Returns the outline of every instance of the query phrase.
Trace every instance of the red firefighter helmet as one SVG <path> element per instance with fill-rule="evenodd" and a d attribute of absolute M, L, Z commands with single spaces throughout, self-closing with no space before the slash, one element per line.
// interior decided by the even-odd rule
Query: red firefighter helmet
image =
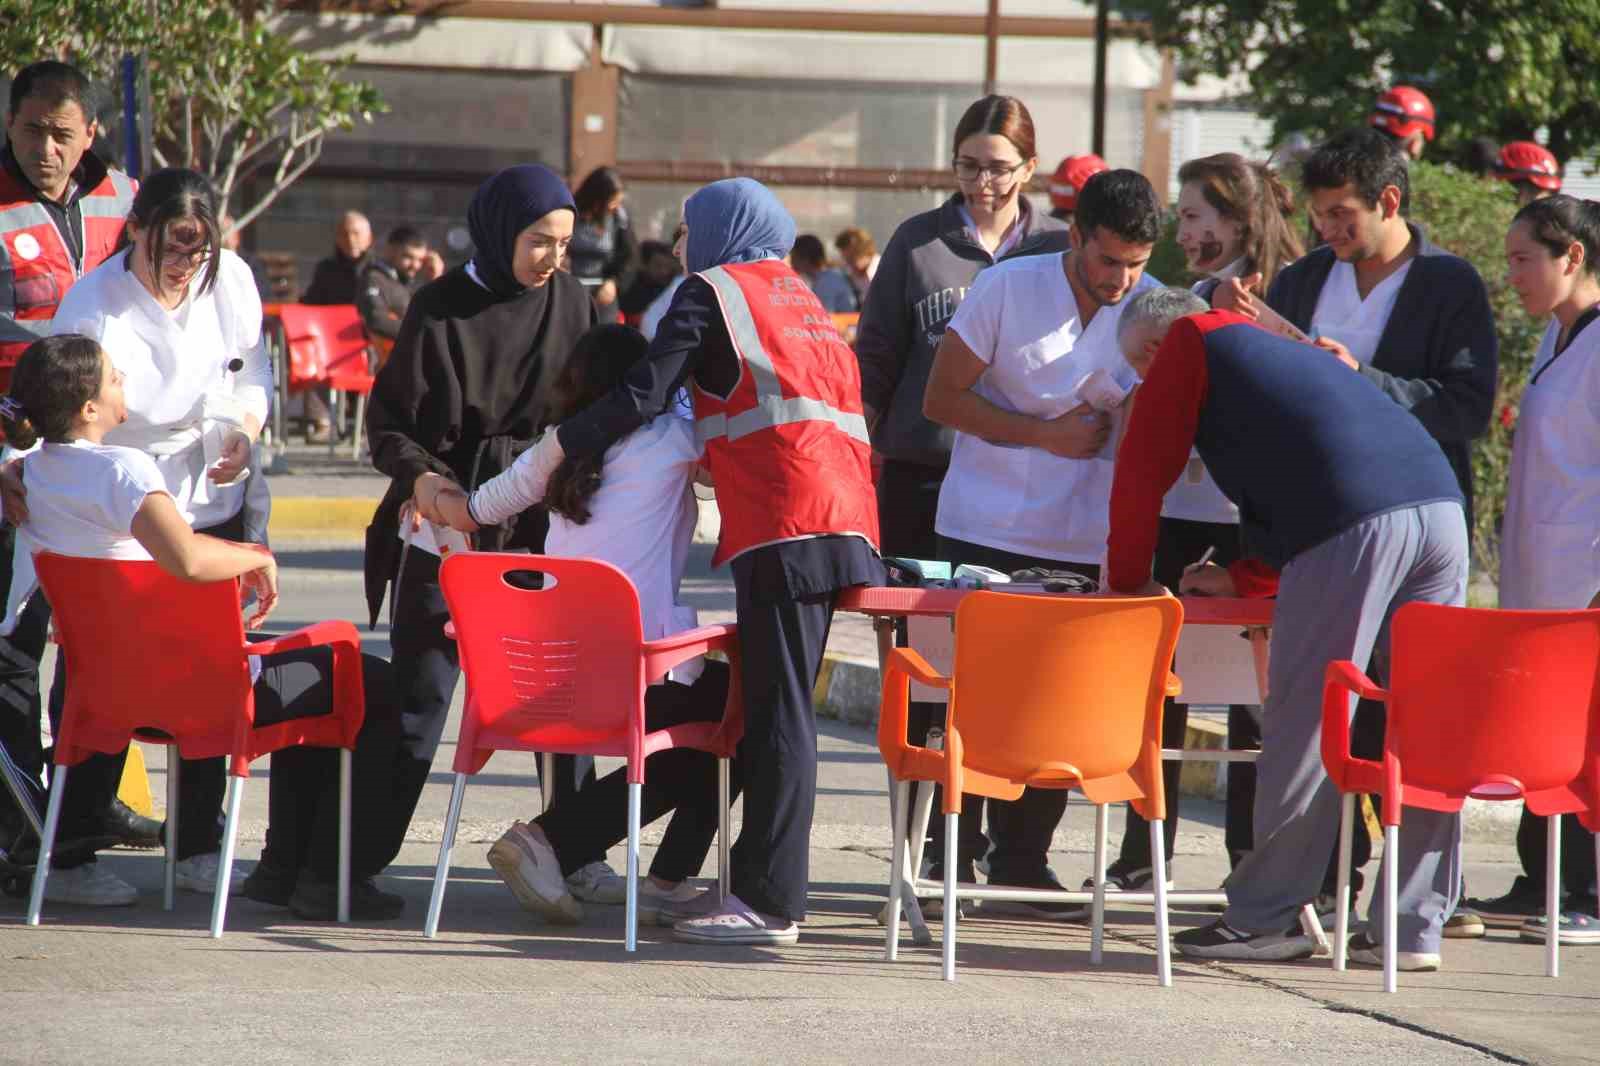
<path fill-rule="evenodd" d="M 1372 126 L 1385 131 L 1397 138 L 1404 139 L 1419 131 L 1427 142 L 1434 140 L 1436 112 L 1433 104 L 1426 94 L 1412 86 L 1393 86 L 1379 96 L 1369 120 Z"/>
<path fill-rule="evenodd" d="M 1494 177 L 1511 182 L 1527 181 L 1542 190 L 1556 192 L 1560 190 L 1562 182 L 1559 164 L 1554 156 L 1545 148 L 1532 141 L 1517 141 L 1506 144 L 1501 148 L 1493 170 Z"/>
<path fill-rule="evenodd" d="M 1049 192 L 1052 206 L 1058 210 L 1074 211 L 1077 198 L 1087 181 L 1096 174 L 1109 170 L 1108 164 L 1098 155 L 1090 154 L 1071 156 L 1064 158 L 1050 179 Z"/>

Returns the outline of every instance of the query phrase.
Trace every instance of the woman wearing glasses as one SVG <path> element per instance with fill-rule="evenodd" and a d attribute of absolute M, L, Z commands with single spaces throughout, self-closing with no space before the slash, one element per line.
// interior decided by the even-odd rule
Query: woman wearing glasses
<path fill-rule="evenodd" d="M 863 398 L 875 451 L 883 462 L 877 488 L 884 555 L 928 559 L 939 557 L 934 527 L 940 489 L 949 464 L 955 431 L 931 422 L 923 415 L 923 399 L 934 354 L 950 321 L 979 272 L 1003 258 L 1062 252 L 1069 247 L 1066 225 L 1035 210 L 1023 192 L 1037 165 L 1033 120 L 1023 102 L 1013 97 L 991 95 L 974 102 L 961 117 L 953 135 L 952 166 L 958 190 L 937 208 L 913 216 L 900 225 L 886 247 L 864 300 L 855 347 L 861 370 Z M 981 826 L 982 806 L 973 802 L 964 806 L 960 847 L 963 881 L 972 879 L 966 868 L 988 848 Z M 918 704 L 913 710 L 913 729 L 925 730 L 937 704 Z M 943 831 L 933 819 L 936 840 Z M 932 851 L 938 864 L 942 845 Z"/>

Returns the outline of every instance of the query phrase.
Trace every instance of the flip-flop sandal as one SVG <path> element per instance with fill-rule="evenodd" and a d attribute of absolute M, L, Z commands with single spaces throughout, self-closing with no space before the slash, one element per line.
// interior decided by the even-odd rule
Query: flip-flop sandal
<path fill-rule="evenodd" d="M 767 945 L 786 945 L 795 943 L 798 938 L 798 927 L 792 922 L 777 928 L 768 927 L 754 912 L 741 908 L 737 910 L 727 910 L 679 922 L 674 927 L 674 939 L 681 942 L 705 944 Z"/>

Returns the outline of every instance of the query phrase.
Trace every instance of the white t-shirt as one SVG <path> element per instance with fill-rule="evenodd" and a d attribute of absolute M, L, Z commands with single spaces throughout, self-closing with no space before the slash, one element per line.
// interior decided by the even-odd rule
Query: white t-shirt
<path fill-rule="evenodd" d="M 197 529 L 217 525 L 234 516 L 244 503 L 246 478 L 222 488 L 205 478 L 205 470 L 220 457 L 220 443 L 231 425 L 219 420 L 249 414 L 266 423 L 273 374 L 261 340 L 262 307 L 249 267 L 232 252 L 222 251 L 215 288 L 201 294 L 197 274 L 181 307 L 170 312 L 161 307 L 126 266 L 127 252 L 114 256 L 81 279 L 64 297 L 51 323 L 51 333 L 82 333 L 100 342 L 124 376 L 129 420 L 107 435 L 107 443 L 138 449 L 152 454 L 180 511 L 189 514 Z M 242 359 L 242 370 L 228 370 L 229 362 Z"/>
<path fill-rule="evenodd" d="M 1092 371 L 1102 369 L 1126 392 L 1138 381 L 1117 345 L 1117 320 L 1133 294 L 1161 284 L 1146 274 L 1122 302 L 1099 308 L 1085 328 L 1059 255 L 1025 257 L 1000 263 L 981 272 L 948 325 L 988 367 L 973 388 L 976 393 L 1002 409 L 1043 419 L 1058 417 L 1081 403 L 1075 387 Z M 936 531 L 943 536 L 1040 558 L 1096 564 L 1104 557 L 1113 466 L 1110 456 L 1079 460 L 1059 457 L 1039 448 L 993 444 L 958 431 L 937 506 Z"/>
<path fill-rule="evenodd" d="M 151 557 L 133 537 L 130 524 L 150 492 L 167 492 L 166 482 L 151 456 L 133 449 L 78 440 L 66 444 L 45 443 L 25 457 L 23 471 L 27 490 L 28 518 L 17 529 L 12 585 L 2 632 L 10 634 L 22 609 L 38 586 L 31 561 L 34 553 L 43 550 L 74 557 L 148 561 Z"/>
<path fill-rule="evenodd" d="M 1196 449 L 1192 449 L 1183 474 L 1165 495 L 1161 513 L 1163 517 L 1189 521 L 1219 524 L 1239 524 L 1238 507 L 1223 494 L 1207 470 Z M 1229 278 L 1241 276 L 1245 258 L 1240 257 L 1211 274 L 1211 278 L 1224 282 Z M 1197 292 L 1209 282 L 1201 280 L 1191 288 Z"/>
<path fill-rule="evenodd" d="M 590 520 L 580 525 L 552 512 L 544 553 L 565 558 L 595 558 L 615 565 L 629 577 L 639 594 L 643 639 L 657 640 L 696 627 L 698 612 L 676 600 L 699 512 L 691 486 L 700 456 L 693 425 L 675 413 L 667 411 L 606 450 L 599 488 L 589 500 Z M 473 493 L 473 513 L 494 518 L 525 509 L 543 498 L 546 485 L 533 477 L 532 448 L 509 469 Z M 672 669 L 671 678 L 689 684 L 704 667 L 699 659 Z"/>
<path fill-rule="evenodd" d="M 1366 365 L 1371 362 L 1393 310 L 1400 290 L 1413 262 L 1413 258 L 1375 286 L 1363 300 L 1359 294 L 1354 266 L 1349 262 L 1337 261 L 1322 286 L 1312 320 L 1312 336 L 1327 337 L 1343 344 L 1358 363 Z"/>

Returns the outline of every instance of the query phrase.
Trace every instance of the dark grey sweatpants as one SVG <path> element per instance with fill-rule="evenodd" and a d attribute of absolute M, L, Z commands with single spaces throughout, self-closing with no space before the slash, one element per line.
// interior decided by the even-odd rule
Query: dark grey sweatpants
<path fill-rule="evenodd" d="M 1274 618 L 1254 813 L 1255 847 L 1227 879 L 1227 924 L 1250 933 L 1279 933 L 1293 924 L 1297 910 L 1318 893 L 1327 865 L 1327 842 L 1336 838 L 1340 799 L 1321 762 L 1320 733 L 1323 680 L 1328 662 L 1340 659 L 1365 664 L 1378 649 L 1377 664 L 1387 662 L 1389 620 L 1398 607 L 1411 601 L 1463 605 L 1467 578 L 1467 537 L 1462 507 L 1456 502 L 1437 502 L 1377 515 L 1297 555 L 1283 569 Z M 1408 807 L 1400 826 L 1397 921 L 1399 951 L 1437 952 L 1444 918 L 1454 909 L 1460 877 L 1460 816 Z M 1380 891 L 1368 914 L 1376 940 L 1383 919 Z"/>

